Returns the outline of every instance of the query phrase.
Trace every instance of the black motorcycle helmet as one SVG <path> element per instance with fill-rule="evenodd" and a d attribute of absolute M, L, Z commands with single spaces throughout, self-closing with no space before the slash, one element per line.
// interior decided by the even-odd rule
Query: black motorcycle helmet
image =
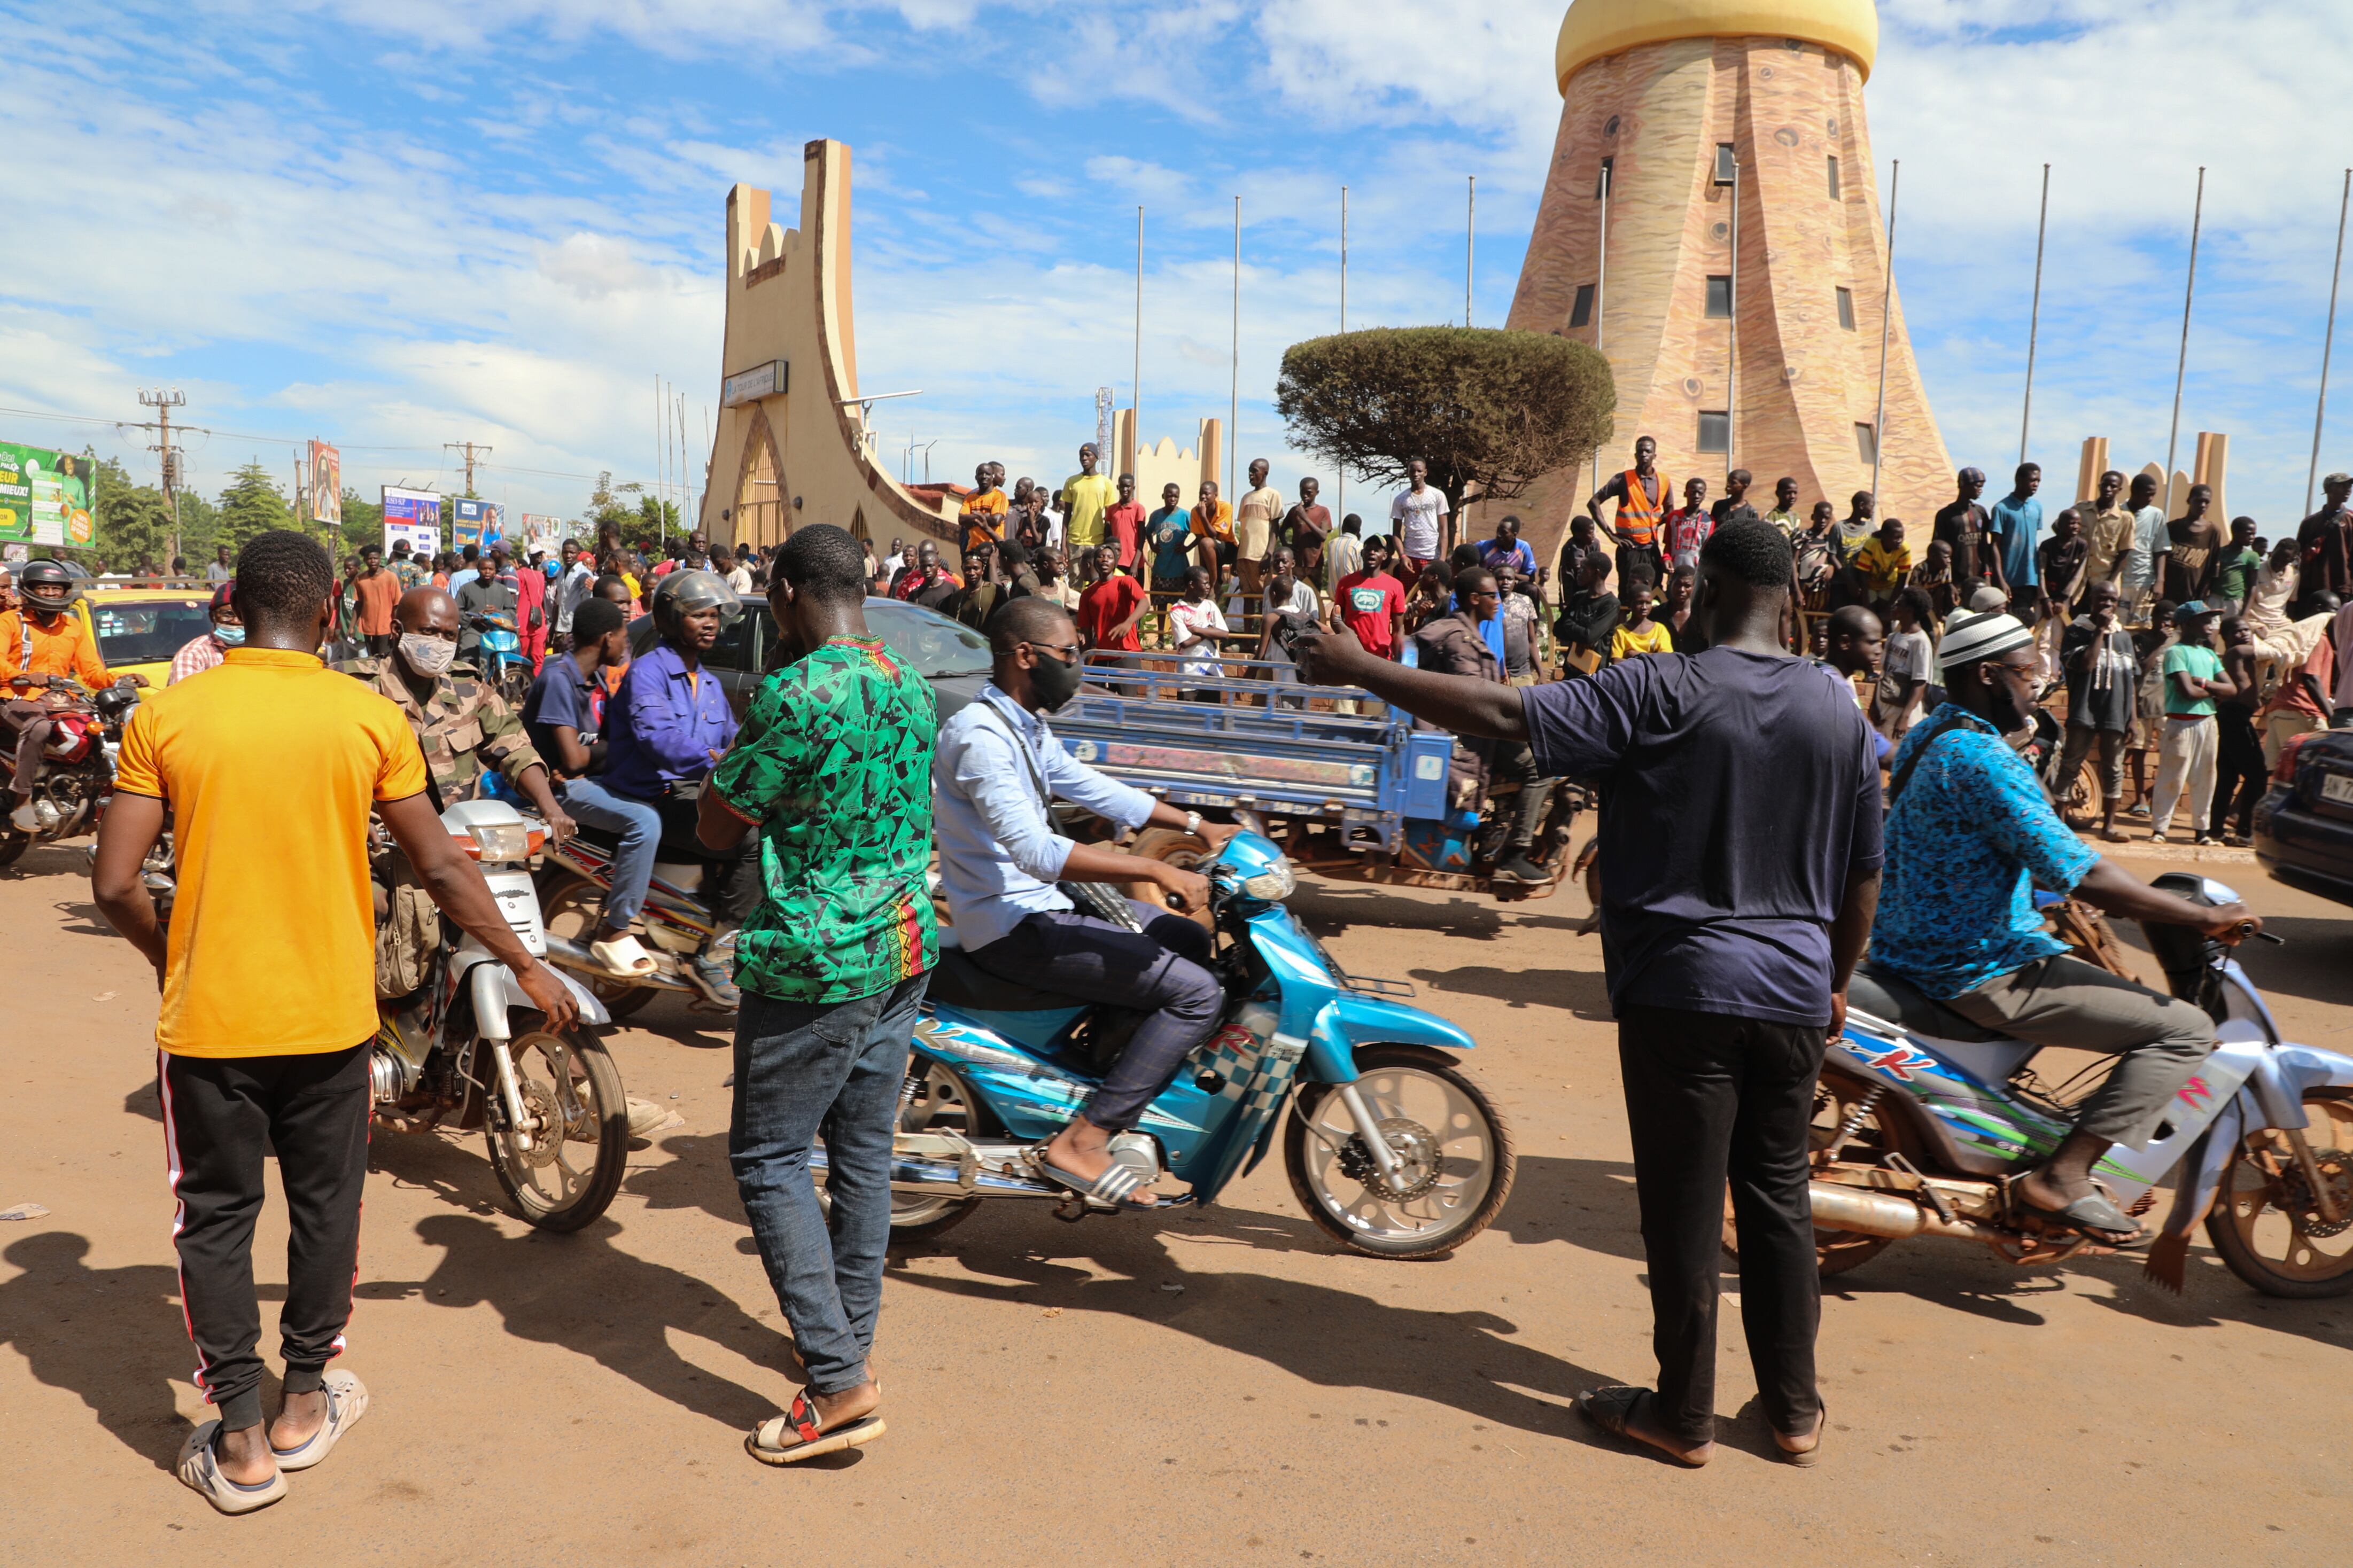
<path fill-rule="evenodd" d="M 716 605 L 721 609 L 723 623 L 734 618 L 743 610 L 740 597 L 723 577 L 712 572 L 698 569 L 677 569 L 665 575 L 656 587 L 649 605 L 658 632 L 665 638 L 677 637 L 684 615 Z"/>
<path fill-rule="evenodd" d="M 63 614 L 74 598 L 74 580 L 61 563 L 49 558 L 29 562 L 17 575 L 19 592 L 27 608 L 47 615 Z"/>

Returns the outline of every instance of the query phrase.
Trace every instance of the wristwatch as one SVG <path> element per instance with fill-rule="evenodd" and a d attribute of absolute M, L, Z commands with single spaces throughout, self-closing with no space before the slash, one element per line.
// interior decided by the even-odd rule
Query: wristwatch
<path fill-rule="evenodd" d="M 1202 817 L 1198 810 L 1187 812 L 1184 823 L 1184 830 L 1187 836 L 1198 837 L 1202 823 Z"/>

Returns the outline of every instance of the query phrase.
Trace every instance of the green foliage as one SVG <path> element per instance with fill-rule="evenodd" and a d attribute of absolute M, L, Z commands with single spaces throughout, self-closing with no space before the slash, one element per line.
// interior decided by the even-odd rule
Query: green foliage
<path fill-rule="evenodd" d="M 152 558 L 158 566 L 168 570 L 172 526 L 172 511 L 159 489 L 132 482 L 120 460 L 86 452 L 92 462 L 93 515 L 96 535 L 95 552 L 120 569 L 136 570 L 143 558 Z"/>
<path fill-rule="evenodd" d="M 1403 484 L 1410 459 L 1425 460 L 1429 480 L 1459 507 L 1467 487 L 1476 482 L 1482 499 L 1509 500 L 1541 475 L 1586 459 L 1611 432 L 1615 389 L 1606 360 L 1592 348 L 1547 333 L 1485 329 L 1430 327 L 1367 330 L 1308 340 L 1286 351 L 1276 385 L 1275 404 L 1297 445 L 1370 482 Z"/>
<path fill-rule="evenodd" d="M 269 530 L 295 527 L 294 514 L 269 469 L 257 458 L 237 468 L 229 485 L 220 494 L 216 541 L 238 550 L 258 534 Z M 304 527 L 306 533 L 316 531 Z"/>
<path fill-rule="evenodd" d="M 341 499 L 342 537 L 347 552 L 371 543 L 381 545 L 383 538 L 383 509 L 380 501 L 364 499 L 346 486 Z"/>
<path fill-rule="evenodd" d="M 583 510 L 583 519 L 596 525 L 596 539 L 617 542 L 620 546 L 653 557 L 662 538 L 677 539 L 684 531 L 678 505 L 643 493 L 643 486 L 634 483 L 613 486 L 609 470 L 601 472 L 587 506 Z M 624 501 L 623 496 L 637 497 L 634 508 Z"/>

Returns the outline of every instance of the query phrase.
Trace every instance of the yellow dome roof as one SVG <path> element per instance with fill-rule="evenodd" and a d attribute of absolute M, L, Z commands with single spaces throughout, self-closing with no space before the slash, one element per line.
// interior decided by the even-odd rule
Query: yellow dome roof
<path fill-rule="evenodd" d="M 1644 44 L 1698 37 L 1757 36 L 1795 38 L 1832 48 L 1853 58 L 1867 79 L 1875 54 L 1879 28 L 1873 0 L 1574 0 L 1562 24 L 1556 48 L 1556 80 L 1564 91 L 1570 75 L 1591 60 Z"/>

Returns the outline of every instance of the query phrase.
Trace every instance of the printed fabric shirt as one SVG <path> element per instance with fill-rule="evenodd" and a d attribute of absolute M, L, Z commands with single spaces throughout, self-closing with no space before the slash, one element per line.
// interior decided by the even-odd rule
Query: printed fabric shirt
<path fill-rule="evenodd" d="M 929 681 L 898 660 L 880 638 L 839 637 L 765 679 L 748 707 L 740 737 L 712 777 L 722 804 L 758 830 L 763 900 L 737 938 L 736 980 L 745 989 L 783 1001 L 818 1004 L 855 1001 L 928 972 L 937 961 L 935 919 L 925 881 L 931 851 L 936 701 Z"/>
<path fill-rule="evenodd" d="M 216 667 L 224 661 L 227 646 L 213 633 L 208 632 L 188 641 L 174 654 L 165 683 L 167 688 L 205 670 Z"/>
<path fill-rule="evenodd" d="M 1892 774 L 1901 775 L 1913 757 L 1921 757 L 1887 815 L 1885 868 L 1870 946 L 1871 957 L 1936 998 L 1947 1000 L 2068 948 L 2047 933 L 2032 898 L 2035 888 L 2068 894 L 2100 858 L 2061 822 L 2030 765 L 1986 721 L 1949 701 L 1907 736 L 1892 759 Z"/>
<path fill-rule="evenodd" d="M 1857 553 L 1853 564 L 1868 589 L 1875 595 L 1891 595 L 1904 584 L 1912 566 L 1908 545 L 1899 542 L 1892 551 L 1875 535 Z"/>
<path fill-rule="evenodd" d="M 1690 566 L 1696 571 L 1702 549 L 1717 526 L 1716 520 L 1704 509 L 1687 507 L 1670 512 L 1663 524 L 1669 564 L 1672 567 Z"/>
<path fill-rule="evenodd" d="M 358 679 L 398 707 L 415 732 L 443 809 L 455 803 L 480 798 L 483 775 L 496 771 L 514 784 L 532 767 L 545 765 L 515 710 L 470 665 L 455 664 L 438 679 L 430 699 L 419 703 L 393 655 L 338 662 L 333 669 Z"/>

